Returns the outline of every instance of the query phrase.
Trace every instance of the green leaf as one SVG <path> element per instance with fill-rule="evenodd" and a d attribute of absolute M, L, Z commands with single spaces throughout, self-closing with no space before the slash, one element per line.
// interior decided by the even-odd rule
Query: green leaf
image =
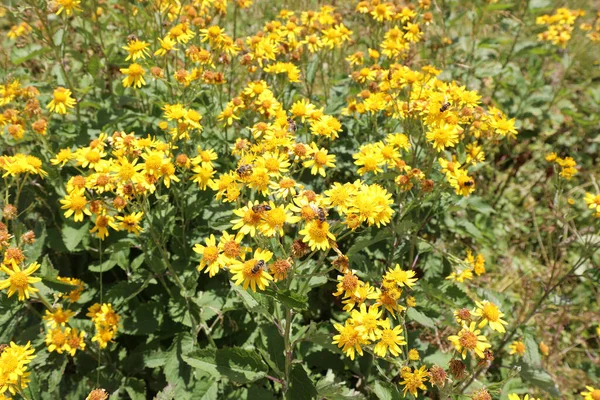
<path fill-rule="evenodd" d="M 292 369 L 290 376 L 289 388 L 286 393 L 285 400 L 308 400 L 315 399 L 318 393 L 316 387 L 301 364 L 295 364 Z"/>
<path fill-rule="evenodd" d="M 72 252 L 76 249 L 88 232 L 89 226 L 89 222 L 84 223 L 86 224 L 75 226 L 65 224 L 62 229 L 62 235 L 64 244 L 68 251 Z"/>
<path fill-rule="evenodd" d="M 237 347 L 216 349 L 209 348 L 197 350 L 182 356 L 183 360 L 191 366 L 202 371 L 206 372 L 215 377 L 225 377 L 234 382 L 242 384 L 255 381 L 265 377 L 268 370 L 267 366 L 259 356 L 253 351 L 247 350 Z"/>
<path fill-rule="evenodd" d="M 542 369 L 538 369 L 530 368 L 526 365 L 523 365 L 521 372 L 521 378 L 525 381 L 547 392 L 554 397 L 560 397 L 560 393 L 557 387 L 552 378 L 546 371 Z"/>
<path fill-rule="evenodd" d="M 97 55 L 93 55 L 90 59 L 87 66 L 87 69 L 90 74 L 95 77 L 98 73 L 100 70 L 101 65 L 100 64 L 100 57 Z"/>
<path fill-rule="evenodd" d="M 117 264 L 116 260 L 110 259 L 109 259 L 100 264 L 96 265 L 89 265 L 88 269 L 93 272 L 106 272 L 114 268 Z"/>
<path fill-rule="evenodd" d="M 55 277 L 42 276 L 42 282 L 49 288 L 63 293 L 67 293 L 77 288 L 76 286 L 60 281 Z"/>
<path fill-rule="evenodd" d="M 52 49 L 51 47 L 43 47 L 31 52 L 28 54 L 24 56 L 17 58 L 12 59 L 12 62 L 15 66 L 18 65 L 35 58 L 39 58 L 45 54 L 53 50 Z"/>
<path fill-rule="evenodd" d="M 129 378 L 124 379 L 122 387 L 123 386 L 128 395 L 131 400 L 146 400 L 146 385 L 144 380 L 138 379 L 129 377 Z"/>
<path fill-rule="evenodd" d="M 65 31 L 61 28 L 62 29 L 57 30 L 53 37 L 53 41 L 55 46 L 59 47 L 62 43 Z"/>
<path fill-rule="evenodd" d="M 417 310 L 412 307 L 408 309 L 407 313 L 407 317 L 412 320 L 426 327 L 431 328 L 435 328 L 435 323 L 433 319 L 429 317 Z"/>
<path fill-rule="evenodd" d="M 362 394 L 345 386 L 340 382 L 336 382 L 335 376 L 332 370 L 330 368 L 324 377 L 319 380 L 316 385 L 316 389 L 318 394 L 318 398 L 323 398 L 329 400 L 360 400 L 365 398 Z"/>
<path fill-rule="evenodd" d="M 308 306 L 308 298 L 306 295 L 302 295 L 296 292 L 289 290 L 283 290 L 275 291 L 271 289 L 266 289 L 263 293 L 271 297 L 290 308 L 298 310 L 306 310 Z"/>
<path fill-rule="evenodd" d="M 387 382 L 379 381 L 379 380 L 374 383 L 373 387 L 373 391 L 377 398 L 381 400 L 395 400 L 403 398 L 395 386 Z"/>
<path fill-rule="evenodd" d="M 152 302 L 150 303 L 142 304 L 136 307 L 133 312 L 126 316 L 123 321 L 123 332 L 127 334 L 136 335 L 146 335 L 156 331 L 160 328 L 165 313 L 163 304 L 156 302 Z"/>
<path fill-rule="evenodd" d="M 541 358 L 538 345 L 536 341 L 530 335 L 526 335 L 524 342 L 526 347 L 526 351 L 522 360 L 531 367 L 536 368 L 541 368 L 542 364 L 541 362 Z"/>

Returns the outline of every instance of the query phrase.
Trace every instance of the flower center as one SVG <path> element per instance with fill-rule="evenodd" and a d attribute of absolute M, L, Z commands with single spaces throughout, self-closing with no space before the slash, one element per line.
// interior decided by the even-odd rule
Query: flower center
<path fill-rule="evenodd" d="M 484 306 L 483 310 L 483 314 L 485 318 L 492 322 L 494 322 L 498 321 L 499 317 L 499 311 L 497 307 L 493 304 L 492 303 L 488 303 Z"/>
<path fill-rule="evenodd" d="M 460 342 L 461 346 L 467 349 L 472 350 L 476 347 L 478 340 L 477 336 L 472 332 L 468 331 L 466 331 L 461 335 L 459 339 L 459 344 Z"/>
<path fill-rule="evenodd" d="M 219 251 L 217 247 L 215 246 L 208 246 L 204 249 L 203 258 L 203 259 L 207 261 L 210 264 L 214 263 L 217 260 Z"/>

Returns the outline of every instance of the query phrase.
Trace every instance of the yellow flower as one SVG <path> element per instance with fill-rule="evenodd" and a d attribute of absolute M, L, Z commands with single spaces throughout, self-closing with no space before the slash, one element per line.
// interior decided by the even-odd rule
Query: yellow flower
<path fill-rule="evenodd" d="M 45 342 L 49 352 L 53 352 L 55 351 L 61 355 L 65 349 L 65 346 L 67 342 L 67 336 L 70 332 L 71 328 L 66 328 L 56 327 L 56 328 L 49 330 L 46 335 Z"/>
<path fill-rule="evenodd" d="M 164 56 L 170 51 L 175 50 L 179 50 L 175 47 L 176 43 L 171 37 L 168 36 L 163 39 L 162 38 L 158 38 L 161 48 L 157 49 L 154 53 L 155 56 Z"/>
<path fill-rule="evenodd" d="M 318 148 L 315 143 L 311 143 L 311 148 L 309 152 L 311 158 L 304 162 L 303 165 L 306 168 L 311 168 L 311 174 L 315 175 L 319 174 L 324 177 L 326 176 L 325 167 L 334 168 L 335 164 L 336 156 L 328 154 L 327 149 L 323 148 Z"/>
<path fill-rule="evenodd" d="M 363 336 L 348 319 L 344 325 L 338 324 L 334 324 L 334 327 L 340 334 L 333 336 L 333 344 L 337 344 L 340 349 L 352 360 L 354 360 L 355 352 L 362 356 L 363 352 L 361 345 L 365 345 L 369 344 L 368 339 Z"/>
<path fill-rule="evenodd" d="M 30 285 L 41 281 L 41 278 L 34 277 L 30 276 L 41 266 L 36 262 L 30 264 L 28 268 L 21 270 L 17 263 L 13 260 L 11 260 L 11 268 L 9 269 L 6 265 L 2 264 L 0 265 L 0 269 L 10 276 L 7 279 L 0 281 L 0 290 L 8 289 L 7 297 L 11 297 L 16 292 L 18 292 L 18 298 L 21 302 L 30 297 L 30 293 L 38 292 L 39 290 Z"/>
<path fill-rule="evenodd" d="M 286 222 L 289 223 L 291 215 L 287 213 L 289 208 L 282 205 L 277 206 L 271 201 L 269 205 L 269 210 L 264 212 L 259 227 L 261 233 L 267 237 L 273 237 L 278 233 L 282 238 L 284 235 L 283 227 Z"/>
<path fill-rule="evenodd" d="M 545 356 L 548 356 L 549 354 L 549 348 L 544 342 L 540 342 L 539 347 L 540 352 Z"/>
<path fill-rule="evenodd" d="M 263 290 L 269 285 L 269 281 L 273 281 L 273 277 L 267 272 L 267 263 L 273 256 L 272 252 L 258 248 L 255 252 L 253 258 L 244 262 L 235 259 L 230 267 L 230 270 L 233 275 L 232 279 L 235 285 L 243 284 L 243 289 L 246 290 L 249 285 L 253 292 L 256 292 L 256 289 Z"/>
<path fill-rule="evenodd" d="M 262 217 L 266 209 L 260 202 L 256 201 L 257 202 L 250 201 L 247 206 L 233 210 L 233 214 L 239 217 L 238 219 L 234 219 L 230 222 L 233 224 L 232 230 L 239 230 L 242 235 L 250 234 L 251 237 L 254 237 L 258 228 L 262 221 Z"/>
<path fill-rule="evenodd" d="M 106 327 L 97 328 L 96 333 L 92 338 L 92 342 L 98 342 L 99 347 L 103 349 L 107 347 L 109 343 L 113 341 L 116 334 L 115 330 L 104 328 Z"/>
<path fill-rule="evenodd" d="M 148 55 L 149 57 L 148 48 L 150 44 L 144 41 L 136 39 L 129 41 L 127 46 L 121 47 L 128 52 L 128 56 L 124 61 L 129 61 L 130 59 L 135 62 L 138 58 L 145 59 Z"/>
<path fill-rule="evenodd" d="M 325 221 L 321 221 L 317 219 L 306 223 L 304 229 L 299 231 L 299 235 L 303 235 L 303 242 L 308 243 L 312 250 L 326 250 L 330 248 L 330 241 L 335 242 L 335 237 L 329 230 L 329 224 Z"/>
<path fill-rule="evenodd" d="M 47 325 L 52 329 L 53 329 L 59 326 L 65 326 L 69 319 L 75 314 L 70 310 L 64 311 L 62 306 L 58 306 L 53 312 L 46 310 L 43 319 L 47 321 Z"/>
<path fill-rule="evenodd" d="M 419 352 L 415 349 L 411 349 L 410 351 L 409 349 L 408 356 L 409 360 L 414 361 L 418 361 L 420 358 Z"/>
<path fill-rule="evenodd" d="M 525 344 L 521 341 L 513 341 L 509 346 L 509 354 L 517 354 L 518 356 L 522 356 L 526 353 L 526 348 Z"/>
<path fill-rule="evenodd" d="M 459 141 L 459 132 L 461 128 L 455 125 L 444 124 L 438 127 L 432 129 L 427 132 L 426 135 L 427 140 L 432 143 L 433 147 L 438 151 L 442 151 L 449 147 L 454 147 Z"/>
<path fill-rule="evenodd" d="M 76 328 L 68 329 L 66 342 L 63 347 L 65 351 L 73 357 L 77 350 L 84 351 L 86 344 L 84 339 L 87 334 L 83 331 L 79 332 Z"/>
<path fill-rule="evenodd" d="M 219 270 L 220 265 L 219 262 L 220 250 L 217 245 L 215 236 L 211 234 L 207 239 L 205 239 L 206 246 L 199 244 L 195 244 L 193 248 L 194 252 L 203 256 L 197 268 L 200 273 L 205 268 L 205 272 L 209 274 L 209 277 L 213 277 Z"/>
<path fill-rule="evenodd" d="M 3 394 L 8 390 L 13 395 L 27 387 L 29 380 L 29 373 L 27 370 L 27 366 L 36 356 L 33 355 L 34 351 L 31 347 L 30 341 L 24 346 L 17 345 L 15 342 L 10 342 L 10 345 L 5 347 L 0 353 L 0 396 L 5 399 L 9 399 Z M 10 398 L 15 398 L 11 396 Z"/>
<path fill-rule="evenodd" d="M 50 102 L 46 107 L 48 109 L 52 112 L 55 112 L 64 116 L 67 112 L 67 108 L 74 108 L 76 101 L 75 99 L 71 97 L 71 91 L 63 87 L 59 87 L 53 91 L 53 98 Z"/>
<path fill-rule="evenodd" d="M 56 15 L 58 15 L 65 11 L 66 15 L 70 16 L 73 10 L 80 11 L 82 10 L 79 6 L 81 2 L 81 0 L 57 0 L 58 5 L 60 6 L 56 13 Z"/>
<path fill-rule="evenodd" d="M 508 323 L 501 318 L 505 315 L 498 308 L 496 305 L 486 300 L 485 300 L 481 302 L 476 302 L 477 308 L 470 314 L 482 318 L 478 326 L 478 327 L 482 328 L 489 323 L 490 328 L 504 334 L 505 330 L 504 326 Z"/>
<path fill-rule="evenodd" d="M 143 216 L 144 212 L 133 213 L 128 215 L 122 216 L 117 216 L 116 218 L 120 223 L 120 229 L 126 230 L 130 233 L 135 233 L 137 236 L 143 230 L 139 224 Z"/>
<path fill-rule="evenodd" d="M 481 358 L 485 358 L 484 351 L 491 347 L 484 335 L 480 335 L 480 330 L 476 330 L 476 322 L 471 322 L 470 325 L 464 325 L 457 335 L 449 336 L 448 339 L 454 346 L 457 351 L 461 354 L 464 360 L 466 357 L 467 351 L 471 351 Z"/>
<path fill-rule="evenodd" d="M 84 189 L 75 189 L 70 193 L 66 195 L 64 199 L 60 200 L 60 203 L 64 205 L 60 208 L 68 210 L 64 214 L 65 218 L 70 218 L 74 213 L 74 221 L 76 222 L 83 221 L 83 215 L 85 214 L 91 217 L 91 213 L 87 207 L 88 202 L 84 194 Z"/>
<path fill-rule="evenodd" d="M 118 232 L 119 228 L 116 224 L 113 216 L 101 214 L 96 217 L 94 228 L 90 229 L 90 233 L 96 233 L 96 237 L 97 237 L 103 240 L 109 235 L 108 226 Z"/>
<path fill-rule="evenodd" d="M 600 389 L 595 389 L 594 387 L 590 386 L 586 386 L 587 392 L 583 392 L 579 393 L 583 396 L 584 400 L 596 400 L 600 399 Z"/>
<path fill-rule="evenodd" d="M 426 366 L 422 366 L 418 369 L 415 368 L 413 372 L 410 367 L 404 367 L 400 373 L 403 380 L 399 383 L 404 386 L 404 395 L 406 398 L 406 392 L 410 392 L 413 396 L 417 396 L 418 389 L 426 390 L 426 386 L 424 384 L 428 379 L 430 375 L 427 371 Z"/>
<path fill-rule="evenodd" d="M 353 324 L 357 332 L 363 336 L 363 338 L 375 341 L 380 331 L 379 326 L 382 323 L 379 320 L 383 311 L 379 310 L 378 306 L 374 305 L 368 308 L 363 302 L 358 310 L 353 310 L 351 313 Z"/>
<path fill-rule="evenodd" d="M 377 338 L 378 342 L 375 346 L 373 350 L 375 354 L 381 357 L 386 357 L 388 350 L 393 356 L 398 357 L 401 352 L 400 346 L 407 344 L 403 335 L 402 337 L 403 330 L 401 324 L 391 329 L 391 323 L 389 319 L 386 319 L 380 322 L 382 329 L 378 331 Z"/>
<path fill-rule="evenodd" d="M 55 158 L 51 159 L 50 161 L 52 165 L 59 165 L 63 166 L 69 161 L 73 159 L 73 155 L 70 149 L 68 148 L 64 148 L 66 149 L 61 149 Z"/>
<path fill-rule="evenodd" d="M 522 399 L 518 394 L 513 393 L 512 394 L 508 394 L 508 400 L 539 400 L 539 399 L 532 396 L 531 398 L 527 393 Z"/>
<path fill-rule="evenodd" d="M 120 68 L 121 73 L 127 75 L 122 81 L 124 87 L 128 87 L 132 86 L 135 88 L 140 88 L 146 84 L 143 76 L 145 72 L 144 68 L 140 65 L 136 63 L 131 63 L 128 68 Z"/>
<path fill-rule="evenodd" d="M 405 286 L 411 288 L 419 280 L 415 277 L 416 273 L 411 270 L 406 271 L 402 269 L 397 263 L 394 269 L 390 268 L 383 277 L 384 282 L 389 282 L 401 287 Z"/>

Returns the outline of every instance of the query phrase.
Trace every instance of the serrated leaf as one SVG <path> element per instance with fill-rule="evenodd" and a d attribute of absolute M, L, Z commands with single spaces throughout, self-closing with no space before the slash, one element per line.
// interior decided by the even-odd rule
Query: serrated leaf
<path fill-rule="evenodd" d="M 83 239 L 85 235 L 87 235 L 89 227 L 89 222 L 84 223 L 86 224 L 75 226 L 65 224 L 62 229 L 62 235 L 64 244 L 67 249 L 72 252 L 76 249 Z"/>
<path fill-rule="evenodd" d="M 435 328 L 435 324 L 434 320 L 421 312 L 411 307 L 407 311 L 407 317 L 412 320 L 426 327 L 433 328 Z"/>
<path fill-rule="evenodd" d="M 283 290 L 275 291 L 270 289 L 266 289 L 263 293 L 273 298 L 277 301 L 285 305 L 290 308 L 298 310 L 306 310 L 308 306 L 308 298 L 306 295 L 302 295 L 296 292 L 289 290 Z"/>
<path fill-rule="evenodd" d="M 295 364 L 292 369 L 290 376 L 289 388 L 286 393 L 285 400 L 310 400 L 315 399 L 318 393 L 314 384 L 301 364 Z"/>
<path fill-rule="evenodd" d="M 374 383 L 373 387 L 373 391 L 377 398 L 381 400 L 398 400 L 404 397 L 400 395 L 400 394 L 396 387 L 387 382 L 379 381 L 379 380 Z"/>
<path fill-rule="evenodd" d="M 268 367 L 259 356 L 255 352 L 236 347 L 217 349 L 209 348 L 197 350 L 182 356 L 183 360 L 191 366 L 200 370 L 206 372 L 215 377 L 225 377 L 234 382 L 242 384 L 255 381 L 264 377 L 268 371 Z"/>

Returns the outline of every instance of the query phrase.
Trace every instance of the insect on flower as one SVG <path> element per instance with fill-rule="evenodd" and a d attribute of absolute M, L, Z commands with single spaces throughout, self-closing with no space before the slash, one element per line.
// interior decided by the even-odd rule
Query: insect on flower
<path fill-rule="evenodd" d="M 265 266 L 265 261 L 263 260 L 258 260 L 254 266 L 251 271 L 253 273 L 251 274 L 256 274 L 260 272 Z"/>
<path fill-rule="evenodd" d="M 252 207 L 252 211 L 255 213 L 259 214 L 263 212 L 270 211 L 271 209 L 271 207 L 267 204 L 257 204 Z"/>
<path fill-rule="evenodd" d="M 252 165 L 247 164 L 243 164 L 236 170 L 237 174 L 241 177 L 246 177 L 252 174 L 253 170 L 253 169 Z"/>

